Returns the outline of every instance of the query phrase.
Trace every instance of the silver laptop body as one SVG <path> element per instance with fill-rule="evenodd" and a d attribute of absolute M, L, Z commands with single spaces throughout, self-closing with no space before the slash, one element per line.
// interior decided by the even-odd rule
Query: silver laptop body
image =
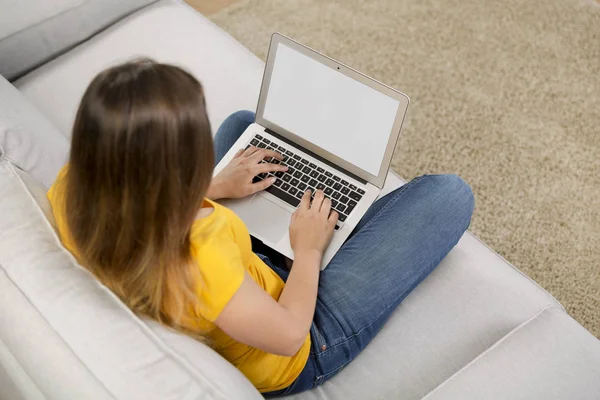
<path fill-rule="evenodd" d="M 284 155 L 283 163 L 289 166 L 288 172 L 275 174 L 278 179 L 269 189 L 242 199 L 227 199 L 219 202 L 234 211 L 246 224 L 251 235 L 290 259 L 294 258 L 288 234 L 291 215 L 295 210 L 303 193 L 308 189 L 322 189 L 341 216 L 330 244 L 324 255 L 320 269 L 324 269 L 378 196 L 385 181 L 393 153 L 409 103 L 407 96 L 348 67 L 278 33 L 273 33 L 271 40 L 254 123 L 250 125 L 215 168 L 215 175 L 230 162 L 238 150 L 252 145 L 272 149 Z M 267 176 L 257 176 L 255 180 L 263 179 Z"/>

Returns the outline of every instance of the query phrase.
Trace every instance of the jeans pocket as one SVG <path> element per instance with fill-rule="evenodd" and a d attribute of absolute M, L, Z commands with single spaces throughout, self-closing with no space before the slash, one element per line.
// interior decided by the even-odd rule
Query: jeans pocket
<path fill-rule="evenodd" d="M 323 352 L 327 349 L 327 346 L 325 338 L 320 330 L 313 321 L 311 328 L 311 339 L 313 343 L 313 351 L 315 354 L 319 354 Z"/>

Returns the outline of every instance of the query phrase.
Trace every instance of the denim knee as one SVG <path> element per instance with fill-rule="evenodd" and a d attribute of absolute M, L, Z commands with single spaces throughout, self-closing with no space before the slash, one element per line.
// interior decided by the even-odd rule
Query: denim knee
<path fill-rule="evenodd" d="M 251 111 L 247 110 L 240 110 L 235 112 L 228 116 L 224 122 L 224 123 L 229 122 L 244 122 L 249 124 L 254 122 L 255 120 L 255 113 Z"/>
<path fill-rule="evenodd" d="M 474 195 L 470 186 L 466 181 L 456 174 L 440 174 L 436 175 L 426 175 L 421 178 L 431 182 L 434 186 L 436 191 L 441 191 L 442 193 L 441 197 L 446 201 L 452 202 L 461 206 L 456 209 L 456 215 L 464 224 L 464 226 L 469 227 L 474 208 Z"/>
<path fill-rule="evenodd" d="M 217 130 L 213 140 L 215 153 L 215 165 L 220 161 L 239 138 L 250 124 L 254 122 L 255 116 L 253 112 L 249 111 L 237 111 L 226 118 Z"/>

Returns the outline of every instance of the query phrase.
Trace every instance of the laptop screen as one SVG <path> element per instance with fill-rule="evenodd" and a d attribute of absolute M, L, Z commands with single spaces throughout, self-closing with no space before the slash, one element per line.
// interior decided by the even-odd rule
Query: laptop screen
<path fill-rule="evenodd" d="M 399 105 L 398 101 L 319 62 L 279 42 L 277 50 L 263 113 L 265 119 L 293 133 L 369 173 L 377 177 L 380 169 Z"/>

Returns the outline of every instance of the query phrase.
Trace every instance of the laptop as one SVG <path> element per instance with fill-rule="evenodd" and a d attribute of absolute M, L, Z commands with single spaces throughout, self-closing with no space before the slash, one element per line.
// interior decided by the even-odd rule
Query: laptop
<path fill-rule="evenodd" d="M 250 125 L 215 168 L 215 175 L 228 164 L 239 150 L 251 146 L 275 150 L 284 156 L 282 163 L 289 167 L 289 171 L 255 176 L 255 182 L 276 175 L 277 181 L 267 189 L 245 198 L 224 200 L 220 203 L 232 210 L 246 223 L 250 234 L 271 248 L 293 260 L 294 254 L 290 244 L 288 232 L 291 217 L 306 189 L 322 189 L 340 216 L 331 241 L 323 256 L 321 269 L 324 269 L 351 233 L 373 202 L 377 199 L 384 184 L 409 103 L 407 96 L 295 41 L 275 32 L 271 39 L 254 123 Z M 279 162 L 276 158 L 261 162 Z"/>

